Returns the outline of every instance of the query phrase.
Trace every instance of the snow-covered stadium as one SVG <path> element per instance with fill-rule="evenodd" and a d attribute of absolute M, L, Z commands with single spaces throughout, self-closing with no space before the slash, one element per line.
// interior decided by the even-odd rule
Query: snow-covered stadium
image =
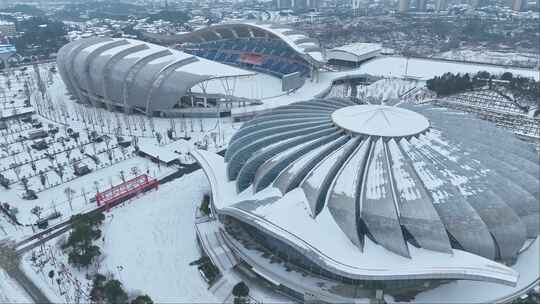
<path fill-rule="evenodd" d="M 222 247 L 207 249 L 215 263 L 225 270 L 241 263 L 282 292 L 302 301 L 351 302 L 390 295 L 396 300 L 455 301 L 462 289 L 481 294 L 482 303 L 494 301 L 493 288 L 507 296 L 535 280 L 522 265 L 535 265 L 539 253 L 528 247 L 539 240 L 539 158 L 533 146 L 517 139 L 510 133 L 472 115 L 432 106 L 403 104 L 398 107 L 375 105 L 358 105 L 346 100 L 326 99 L 300 102 L 276 108 L 249 121 L 233 136 L 224 157 L 199 149 L 192 153 L 204 169 L 212 188 L 212 208 L 221 225 L 217 245 Z M 444 292 L 458 282 L 460 292 Z M 235 254 L 225 254 L 228 249 Z"/>
<path fill-rule="evenodd" d="M 182 113 L 184 108 L 191 109 L 195 107 L 207 108 L 225 99 L 228 103 L 246 100 L 240 97 L 231 99 L 235 83 L 240 79 L 254 76 L 255 73 L 211 61 L 172 49 L 135 40 L 97 37 L 77 40 L 66 45 L 59 50 L 57 61 L 60 73 L 70 93 L 80 101 L 98 106 L 121 109 L 130 112 L 134 111 L 152 115 Z"/>
<path fill-rule="evenodd" d="M 59 50 L 57 58 L 60 73 L 70 93 L 81 102 L 109 108 L 160 116 L 215 116 L 217 111 L 226 116 L 232 107 L 261 104 L 266 99 L 284 94 L 302 86 L 307 78 L 315 79 L 324 61 L 323 52 L 316 41 L 299 32 L 286 28 L 260 24 L 236 23 L 212 26 L 184 35 L 174 36 L 174 44 L 180 46 L 180 50 L 131 39 L 97 37 L 77 40 L 66 45 Z"/>
<path fill-rule="evenodd" d="M 283 25 L 268 23 L 253 23 L 244 22 L 240 23 L 225 23 L 208 27 L 186 34 L 177 36 L 174 42 L 180 43 L 183 50 L 201 57 L 216 61 L 243 67 L 280 77 L 297 72 L 306 77 L 316 76 L 317 72 L 325 63 L 324 53 L 317 40 L 309 37 L 306 33 Z"/>

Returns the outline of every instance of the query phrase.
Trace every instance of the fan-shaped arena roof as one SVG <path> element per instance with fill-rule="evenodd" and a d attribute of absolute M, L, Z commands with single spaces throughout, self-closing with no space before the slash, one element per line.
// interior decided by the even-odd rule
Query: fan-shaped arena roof
<path fill-rule="evenodd" d="M 194 56 L 186 53 L 138 40 L 100 37 L 94 37 L 71 42 L 61 48 L 58 53 L 57 60 L 60 73 L 69 91 L 83 101 L 92 103 L 97 102 L 102 102 L 120 106 L 137 107 L 149 112 L 160 109 L 169 109 L 192 87 L 197 84 L 210 79 L 254 75 L 254 73 Z"/>
<path fill-rule="evenodd" d="M 293 246 L 328 269 L 348 277 L 368 279 L 431 278 L 477 279 L 509 284 L 515 281 L 516 272 L 493 260 L 513 261 L 526 241 L 539 235 L 539 159 L 534 147 L 515 138 L 512 134 L 474 116 L 448 109 L 436 108 L 429 105 L 392 107 L 377 105 L 358 105 L 342 100 L 311 100 L 277 108 L 248 122 L 233 136 L 224 159 L 201 151 L 194 153 L 209 177 L 218 211 L 248 222 Z"/>

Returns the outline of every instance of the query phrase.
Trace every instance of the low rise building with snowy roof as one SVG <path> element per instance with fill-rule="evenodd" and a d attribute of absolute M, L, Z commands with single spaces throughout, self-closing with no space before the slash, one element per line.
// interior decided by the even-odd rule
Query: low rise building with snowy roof
<path fill-rule="evenodd" d="M 344 64 L 353 65 L 357 65 L 365 61 L 373 58 L 380 55 L 382 50 L 381 44 L 371 43 L 353 43 L 346 45 L 327 50 L 327 58 L 330 63 Z"/>

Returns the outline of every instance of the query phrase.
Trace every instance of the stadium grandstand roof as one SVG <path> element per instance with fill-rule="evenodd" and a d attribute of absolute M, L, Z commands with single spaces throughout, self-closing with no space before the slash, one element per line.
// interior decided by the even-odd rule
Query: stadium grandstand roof
<path fill-rule="evenodd" d="M 512 286 L 517 282 L 519 274 L 499 261 L 514 262 L 527 240 L 536 239 L 539 233 L 539 172 L 538 155 L 533 146 L 517 139 L 510 132 L 462 112 L 425 105 L 416 106 L 403 104 L 398 108 L 376 105 L 358 105 L 346 100 L 329 99 L 300 102 L 277 108 L 244 124 L 231 140 L 224 158 L 205 151 L 193 152 L 209 178 L 217 212 L 237 218 L 284 242 L 327 270 L 349 278 L 369 280 L 434 279 L 466 279 L 500 283 Z M 349 116 L 358 117 L 357 124 L 351 127 Z M 382 125 L 381 129 L 373 129 L 373 124 Z"/>
<path fill-rule="evenodd" d="M 181 43 L 189 42 L 194 43 L 198 43 L 207 42 L 215 40 L 239 38 L 268 37 L 279 38 L 305 59 L 316 65 L 321 65 L 325 63 L 325 58 L 321 47 L 316 39 L 309 37 L 306 33 L 289 27 L 284 25 L 270 23 L 250 22 L 245 21 L 241 22 L 233 22 L 231 21 L 206 27 L 187 34 L 177 35 L 169 39 Z"/>
<path fill-rule="evenodd" d="M 61 48 L 58 53 L 57 60 L 60 73 L 69 91 L 81 100 L 89 103 L 102 102 L 108 104 L 142 109 L 147 112 L 164 109 L 169 109 L 195 85 L 213 79 L 249 76 L 255 75 L 255 73 L 188 54 L 180 51 L 141 41 L 130 39 L 95 37 L 71 42 Z"/>

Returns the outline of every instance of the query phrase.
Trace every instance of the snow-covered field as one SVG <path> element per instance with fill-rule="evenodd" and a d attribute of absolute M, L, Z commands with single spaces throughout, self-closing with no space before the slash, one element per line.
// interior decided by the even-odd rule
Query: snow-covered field
<path fill-rule="evenodd" d="M 432 56 L 435 58 L 439 58 L 455 60 L 480 62 L 493 64 L 510 65 L 514 65 L 536 67 L 540 64 L 539 54 L 506 52 L 501 52 L 478 49 L 459 49 L 445 52 Z"/>
<path fill-rule="evenodd" d="M 505 72 L 510 72 L 514 74 L 536 79 L 540 79 L 540 75 L 538 70 L 532 69 L 508 68 L 500 66 L 452 62 L 431 59 L 408 59 L 404 57 L 396 56 L 382 56 L 369 61 L 355 69 L 337 72 L 321 72 L 317 80 L 309 80 L 299 89 L 289 94 L 266 99 L 263 105 L 258 105 L 232 109 L 233 115 L 240 115 L 243 113 L 247 113 L 264 110 L 291 103 L 297 101 L 308 100 L 314 97 L 324 95 L 331 86 L 334 80 L 338 78 L 367 74 L 389 78 L 402 78 L 411 77 L 420 80 L 425 80 L 442 75 L 447 72 L 456 73 L 476 73 L 480 71 L 486 71 L 495 74 L 501 74 Z"/>
<path fill-rule="evenodd" d="M 415 88 L 423 87 L 425 83 L 417 81 L 406 80 L 398 78 L 383 78 L 369 85 L 358 85 L 357 88 L 356 97 L 362 100 L 372 101 L 373 103 L 390 102 L 396 103 L 401 96 Z M 353 93 L 351 87 L 343 84 L 333 86 L 327 97 L 351 97 L 352 93 Z"/>
<path fill-rule="evenodd" d="M 251 99 L 264 99 L 281 95 L 283 94 L 281 84 L 281 79 L 267 74 L 259 73 L 253 76 L 232 79 L 217 79 L 206 82 L 207 86 L 203 89 L 208 92 L 214 92 L 226 95 L 232 93 L 235 97 L 239 97 Z M 202 93 L 203 91 L 202 87 L 196 86 L 191 90 L 194 92 Z"/>
<path fill-rule="evenodd" d="M 26 304 L 31 302 L 31 300 L 21 288 L 13 281 L 8 276 L 1 268 L 0 271 L 0 303 Z"/>
<path fill-rule="evenodd" d="M 516 75 L 520 75 L 538 80 L 540 77 L 538 70 L 532 69 L 508 68 L 499 66 L 465 63 L 450 62 L 433 59 L 419 59 L 413 58 L 409 59 L 402 57 L 382 57 L 369 61 L 361 66 L 353 72 L 360 72 L 374 75 L 394 77 L 415 77 L 426 80 L 435 76 L 439 76 L 447 72 L 456 73 L 476 73 L 480 71 L 486 71 L 495 74 L 501 74 L 505 72 L 510 72 Z"/>
<path fill-rule="evenodd" d="M 82 106 L 69 99 L 65 87 L 58 74 L 49 72 L 49 68 L 55 64 L 40 65 L 40 75 L 48 87 L 44 99 L 37 89 L 36 73 L 30 68 L 25 71 L 15 70 L 8 76 L 0 77 L 3 90 L 0 94 L 0 110 L 3 116 L 11 115 L 15 108 L 19 111 L 24 111 L 24 87 L 25 83 L 32 89 L 31 102 L 38 113 L 34 115 L 43 125 L 43 130 L 59 127 L 58 137 L 66 137 L 67 126 L 80 134 L 80 145 L 72 139 L 64 145 L 48 137 L 49 149 L 40 152 L 30 148 L 31 140 L 18 141 L 18 134 L 26 135 L 33 127 L 28 123 L 11 120 L 8 127 L 1 135 L 0 172 L 11 181 L 10 189 L 0 188 L 0 203 L 7 203 L 18 210 L 17 219 L 24 224 L 34 223 L 38 217 L 30 211 L 37 206 L 42 207 L 41 216 L 46 216 L 55 211 L 62 213 L 60 218 L 50 221 L 50 225 L 60 222 L 75 214 L 93 209 L 96 205 L 90 201 L 97 189 L 101 191 L 122 182 L 122 175 L 127 179 L 133 177 L 135 172 L 146 173 L 158 178 L 174 172 L 177 168 L 161 166 L 144 158 L 132 155 L 132 146 L 123 150 L 116 146 L 116 135 L 120 134 L 128 140 L 137 135 L 140 145 L 158 146 L 156 132 L 161 134 L 161 148 L 181 153 L 179 159 L 184 162 L 193 162 L 187 154 L 196 145 L 206 146 L 210 150 L 220 149 L 238 126 L 225 119 L 149 119 L 140 115 L 126 115 Z M 126 290 L 133 292 L 140 290 L 158 300 L 171 302 L 214 301 L 196 269 L 187 264 L 199 258 L 193 230 L 193 206 L 199 203 L 201 194 L 206 184 L 205 178 L 200 174 L 179 184 L 171 183 L 141 199 L 143 203 L 115 209 L 108 218 L 105 244 L 100 244 L 105 258 L 101 265 L 103 273 L 111 272 L 124 283 Z M 86 275 L 70 267 L 54 241 L 50 241 L 45 248 L 54 253 L 58 276 L 62 276 L 67 287 L 61 289 L 47 277 L 48 269 L 37 273 L 27 255 L 22 264 L 28 274 L 35 279 L 54 302 L 71 302 L 75 301 L 74 280 L 70 280 L 70 274 L 80 282 L 82 289 L 88 291 Z M 18 241 L 33 234 L 36 228 L 13 225 L 4 215 L 0 213 L 0 239 L 9 238 Z M 18 286 L 2 271 L 0 283 L 0 302 L 29 302 L 22 291 L 20 296 L 12 286 Z M 94 131 L 111 137 L 112 162 L 108 159 L 106 143 L 88 143 L 87 133 Z M 80 159 L 93 170 L 90 174 L 79 177 L 74 176 L 71 161 Z M 19 179 L 28 176 L 30 188 L 37 192 L 38 200 L 25 200 L 20 197 L 24 191 Z M 175 128 L 174 136 L 189 136 L 191 140 L 172 140 L 165 135 L 168 128 Z M 66 166 L 65 174 L 61 177 L 52 169 L 59 164 Z M 65 193 L 67 188 L 74 190 L 73 201 L 69 202 Z M 128 214 L 114 218 L 116 210 L 130 210 Z M 56 154 L 54 161 L 44 157 L 45 151 Z M 38 170 L 46 171 L 46 180 L 43 185 Z M 125 275 L 118 273 L 118 263 L 123 263 Z M 141 252 L 143 239 L 148 245 L 148 252 Z M 86 154 L 96 154 L 99 164 L 90 159 Z M 142 260 L 147 262 L 146 272 L 142 272 L 140 266 Z M 124 225 L 131 227 L 135 231 L 126 231 Z M 120 242 L 126 250 L 118 250 Z M 61 295 L 70 286 L 72 291 Z M 58 268 L 62 261 L 66 268 Z M 14 164 L 21 170 L 12 170 Z M 32 161 L 37 169 L 30 168 Z M 150 283 L 149 278 L 160 283 Z M 161 239 L 155 236 L 161 232 Z M 85 152 L 79 151 L 83 145 Z"/>
<path fill-rule="evenodd" d="M 105 253 L 99 267 L 91 267 L 90 271 L 69 270 L 71 278 L 78 279 L 86 294 L 89 282 L 85 274 L 97 271 L 104 274 L 110 273 L 124 285 L 129 295 L 148 294 L 156 303 L 207 303 L 216 302 L 214 296 L 208 291 L 206 282 L 201 278 L 196 266 L 190 266 L 189 263 L 200 258 L 196 243 L 194 225 L 194 213 L 200 202 L 204 193 L 210 192 L 204 173 L 200 170 L 160 186 L 158 190 L 149 192 L 129 201 L 107 213 L 102 229 L 104 240 L 98 243 Z M 45 274 L 54 269 L 57 271 L 61 269 L 60 263 L 66 264 L 66 257 L 60 254 L 57 240 L 52 240 L 45 245 L 50 246 L 56 254 L 56 268 L 51 260 L 38 272 L 39 267 L 30 266 L 31 252 L 24 256 L 25 270 L 52 300 L 67 302 L 75 297 L 75 288 L 73 284 L 65 284 L 66 294 L 62 295 L 56 283 L 51 281 Z"/>
<path fill-rule="evenodd" d="M 194 226 L 194 216 L 195 210 L 200 204 L 203 194 L 210 191 L 208 183 L 202 169 L 198 171 L 162 186 L 156 191 L 150 192 L 131 204 L 114 212 L 114 218 L 105 225 L 104 230 L 105 238 L 104 251 L 108 254 L 103 265 L 108 269 L 114 269 L 118 266 L 124 267 L 119 276 L 121 280 L 129 289 L 145 291 L 158 303 L 191 303 L 195 302 L 204 303 L 217 301 L 207 289 L 207 284 L 202 279 L 196 267 L 187 265 L 200 257 L 197 247 Z"/>

